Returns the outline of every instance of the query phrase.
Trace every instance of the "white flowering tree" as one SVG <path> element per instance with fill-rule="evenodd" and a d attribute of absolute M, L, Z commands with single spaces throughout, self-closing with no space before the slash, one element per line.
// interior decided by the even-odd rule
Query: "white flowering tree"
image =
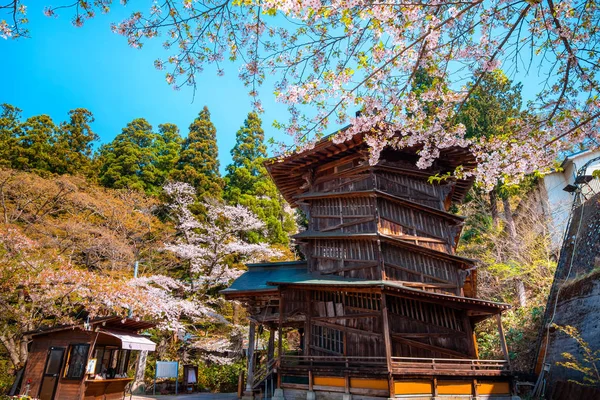
<path fill-rule="evenodd" d="M 265 229 L 264 223 L 253 213 L 248 209 L 240 205 L 231 206 L 214 199 L 207 199 L 204 204 L 206 211 L 203 222 L 199 220 L 188 208 L 195 202 L 195 189 L 187 183 L 176 182 L 165 185 L 164 192 L 171 200 L 169 206 L 177 222 L 177 228 L 181 235 L 179 242 L 165 245 L 166 249 L 173 252 L 182 259 L 189 261 L 190 271 L 191 276 L 207 286 L 225 284 L 240 275 L 243 271 L 231 267 L 230 263 L 233 257 L 239 262 L 253 262 L 267 260 L 280 255 L 277 251 L 264 244 L 251 244 L 242 239 L 244 234 L 253 231 L 261 231 Z"/>
<path fill-rule="evenodd" d="M 207 199 L 204 203 L 205 213 L 200 220 L 190 210 L 190 206 L 195 203 L 196 194 L 194 188 L 187 183 L 175 182 L 164 186 L 164 191 L 170 200 L 169 207 L 174 218 L 180 237 L 176 243 L 165 244 L 165 248 L 189 263 L 189 277 L 199 285 L 194 285 L 194 297 L 199 301 L 217 310 L 223 306 L 222 299 L 209 294 L 210 289 L 226 284 L 244 272 L 232 266 L 232 263 L 263 261 L 281 255 L 278 251 L 271 248 L 266 244 L 252 244 L 243 239 L 244 235 L 253 231 L 263 231 L 265 227 L 264 223 L 248 209 L 240 205 L 232 206 L 215 199 Z M 229 324 L 228 329 L 218 329 L 217 333 L 206 330 L 193 341 L 192 348 L 200 352 L 204 360 L 214 363 L 225 364 L 235 361 L 228 354 L 239 354 L 241 333 L 246 327 Z M 194 325 L 189 325 L 187 329 L 194 332 Z"/>
<path fill-rule="evenodd" d="M 239 76 L 248 87 L 256 108 L 261 110 L 258 89 L 268 75 L 274 75 L 276 98 L 289 106 L 290 118 L 282 127 L 292 136 L 297 147 L 306 148 L 334 122 L 340 124 L 351 123 L 353 127 L 333 138 L 339 142 L 357 132 L 368 132 L 367 141 L 371 147 L 371 162 L 376 162 L 383 146 L 421 148 L 419 166 L 426 167 L 434 161 L 442 148 L 468 145 L 480 164 L 474 173 L 484 183 L 493 184 L 500 175 L 516 179 L 536 169 L 549 167 L 560 152 L 584 141 L 595 144 L 600 131 L 600 29 L 600 10 L 596 2 L 587 0 L 435 0 L 382 0 L 162 0 L 153 2 L 148 9 L 134 10 L 128 18 L 111 26 L 114 32 L 124 36 L 131 46 L 139 48 L 148 40 L 160 37 L 171 56 L 155 62 L 157 68 L 166 70 L 166 81 L 177 89 L 185 85 L 202 86 L 198 75 L 209 65 L 215 65 L 219 76 L 224 73 L 226 59 L 239 63 Z M 465 138 L 463 126 L 454 122 L 453 116 L 476 90 L 485 74 L 500 67 L 513 79 L 538 81 L 537 94 L 530 103 L 527 118 L 516 118 L 510 135 L 492 138 Z M 109 13 L 113 0 L 47 1 L 46 16 L 69 13 L 75 26 L 81 26 L 98 12 Z M 27 0 L 9 0 L 0 6 L 7 18 L 0 21 L 0 35 L 6 38 L 27 36 Z M 419 71 L 425 71 L 434 78 L 428 90 L 417 95 L 412 89 Z M 429 99 L 437 99 L 435 113 L 427 112 Z M 352 117 L 357 107 L 365 110 L 360 117 Z"/>
<path fill-rule="evenodd" d="M 22 367 L 27 360 L 27 338 L 24 333 L 48 326 L 81 322 L 82 315 L 92 318 L 103 316 L 117 316 L 150 319 L 159 323 L 161 328 L 172 330 L 180 329 L 184 320 L 194 320 L 218 317 L 211 309 L 195 301 L 187 299 L 180 295 L 190 288 L 167 276 L 155 275 L 133 279 L 89 270 L 63 262 L 57 257 L 58 262 L 48 261 L 48 254 L 40 252 L 38 243 L 22 234 L 17 226 L 0 225 L 0 311 L 0 342 L 6 349 L 15 369 Z"/>

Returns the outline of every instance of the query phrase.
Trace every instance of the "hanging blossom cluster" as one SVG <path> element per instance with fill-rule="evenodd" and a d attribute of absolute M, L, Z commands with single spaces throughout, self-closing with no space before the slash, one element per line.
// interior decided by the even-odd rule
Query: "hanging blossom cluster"
<path fill-rule="evenodd" d="M 420 167 L 428 166 L 442 149 L 449 146 L 469 146 L 479 162 L 475 175 L 485 183 L 500 176 L 516 179 L 534 170 L 549 167 L 557 155 L 582 139 L 595 144 L 599 130 L 598 70 L 600 66 L 600 12 L 597 3 L 583 0 L 488 0 L 430 0 L 376 2 L 368 0 L 183 0 L 165 1 L 157 0 L 146 10 L 134 11 L 129 18 L 113 25 L 113 31 L 126 37 L 131 46 L 141 48 L 147 39 L 160 37 L 171 56 L 154 62 L 157 68 L 164 69 L 167 82 L 177 88 L 187 85 L 199 86 L 198 76 L 209 65 L 220 75 L 224 74 L 226 59 L 239 65 L 239 77 L 247 86 L 256 108 L 262 109 L 258 91 L 268 75 L 274 75 L 276 99 L 288 105 L 290 116 L 288 122 L 277 124 L 293 137 L 294 149 L 307 149 L 334 124 L 354 124 L 344 135 L 359 131 L 368 132 L 368 142 L 372 149 L 371 162 L 376 162 L 382 147 L 420 146 Z M 454 124 L 453 117 L 478 85 L 482 75 L 500 67 L 515 78 L 526 73 L 526 79 L 540 80 L 538 96 L 528 107 L 526 121 L 515 121 L 514 135 L 501 138 L 463 138 L 464 129 Z M 45 11 L 49 17 L 68 10 L 73 12 L 73 24 L 79 26 L 98 12 L 109 12 L 112 0 L 90 0 L 49 7 Z M 18 19 L 0 22 L 0 36 L 22 36 Z M 414 89 L 422 72 L 434 78 L 425 93 Z M 12 0 L 5 10 L 18 10 L 24 0 Z M 363 109 L 363 117 L 351 118 L 355 109 Z M 292 150 L 287 146 L 281 146 L 282 152 Z"/>
<path fill-rule="evenodd" d="M 204 284 L 211 285 L 226 283 L 240 275 L 242 271 L 230 267 L 229 262 L 234 256 L 236 261 L 257 262 L 281 255 L 277 251 L 264 244 L 251 244 L 241 238 L 246 233 L 253 231 L 263 231 L 265 227 L 264 223 L 253 213 L 242 205 L 230 206 L 213 199 L 205 200 L 206 214 L 204 220 L 200 222 L 193 214 L 188 207 L 194 203 L 195 191 L 192 186 L 186 183 L 176 182 L 167 184 L 163 189 L 170 200 L 169 206 L 172 214 L 177 220 L 177 229 L 182 235 L 178 243 L 166 244 L 165 249 L 171 251 L 184 260 L 188 260 L 190 264 L 190 272 L 198 277 L 199 281 Z"/>

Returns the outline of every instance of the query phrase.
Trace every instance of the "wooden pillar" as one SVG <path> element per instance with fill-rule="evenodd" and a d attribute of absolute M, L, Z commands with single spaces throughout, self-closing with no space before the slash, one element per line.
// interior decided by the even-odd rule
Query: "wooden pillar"
<path fill-rule="evenodd" d="M 508 364 L 509 369 L 511 369 L 509 354 L 503 329 L 501 319 L 501 314 L 496 314 L 496 318 L 501 347 L 504 357 Z"/>
<path fill-rule="evenodd" d="M 391 356 L 392 358 L 392 346 L 389 323 L 388 318 L 388 312 L 385 293 L 382 290 L 381 295 L 381 311 L 383 326 L 383 333 L 385 348 L 386 359 L 388 374 L 389 397 L 391 398 L 395 397 L 395 390 L 393 376 L 393 370 Z"/>
<path fill-rule="evenodd" d="M 248 359 L 247 366 L 247 376 L 246 391 L 246 395 L 250 394 L 251 396 L 253 388 L 252 388 L 254 376 L 254 359 L 255 337 L 255 333 L 256 323 L 250 320 L 249 331 Z"/>
<path fill-rule="evenodd" d="M 311 325 L 312 309 L 312 305 L 311 301 L 312 295 L 312 290 L 308 290 L 304 292 L 306 296 L 305 309 L 306 314 L 305 321 L 304 344 L 304 355 L 309 357 L 310 353 L 310 349 L 312 338 L 311 340 L 312 329 Z"/>
<path fill-rule="evenodd" d="M 473 358 L 478 358 L 476 346 L 475 341 L 475 336 L 472 325 L 466 311 L 462 311 L 461 314 L 463 325 L 469 348 L 469 356 Z"/>
<path fill-rule="evenodd" d="M 281 360 L 282 354 L 282 349 L 283 331 L 282 333 L 284 314 L 284 296 L 283 292 L 280 292 L 279 303 L 279 309 L 278 330 L 278 335 L 279 339 L 278 344 L 278 356 Z"/>
<path fill-rule="evenodd" d="M 275 342 L 275 329 L 271 327 L 269 329 L 269 336 L 267 352 L 267 361 L 271 361 L 274 357 L 274 353 L 275 349 L 274 350 Z"/>
<path fill-rule="evenodd" d="M 284 295 L 283 291 L 280 291 L 279 302 L 279 310 L 278 333 L 278 338 L 279 336 L 278 345 L 278 349 L 279 367 L 281 367 L 283 360 L 282 361 L 283 353 L 283 332 L 282 332 L 284 317 Z M 277 389 L 281 389 L 281 368 L 278 368 L 277 379 Z"/>

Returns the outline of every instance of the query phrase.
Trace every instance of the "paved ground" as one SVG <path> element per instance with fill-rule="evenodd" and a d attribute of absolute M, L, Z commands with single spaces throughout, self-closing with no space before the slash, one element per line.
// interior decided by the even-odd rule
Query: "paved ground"
<path fill-rule="evenodd" d="M 153 399 L 168 400 L 232 400 L 237 399 L 237 393 L 196 393 L 194 394 L 167 395 L 155 395 L 133 396 L 131 400 L 149 400 Z"/>

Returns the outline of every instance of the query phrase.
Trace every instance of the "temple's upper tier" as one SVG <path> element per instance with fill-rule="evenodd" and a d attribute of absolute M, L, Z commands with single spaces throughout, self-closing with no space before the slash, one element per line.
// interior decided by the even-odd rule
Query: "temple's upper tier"
<path fill-rule="evenodd" d="M 265 165 L 285 199 L 293 206 L 300 206 L 303 197 L 321 193 L 350 192 L 369 190 L 379 190 L 427 206 L 443 210 L 448 210 L 452 202 L 461 201 L 473 183 L 473 178 L 451 179 L 436 182 L 430 181 L 430 177 L 450 173 L 460 166 L 464 172 L 475 168 L 476 162 L 472 154 L 465 148 L 450 148 L 441 150 L 439 157 L 428 170 L 416 168 L 419 148 L 408 148 L 400 150 L 387 149 L 381 152 L 378 164 L 374 166 L 369 166 L 369 150 L 364 140 L 364 135 L 359 134 L 344 143 L 334 143 L 329 136 L 322 140 L 311 149 L 282 158 L 274 158 L 267 161 Z"/>

